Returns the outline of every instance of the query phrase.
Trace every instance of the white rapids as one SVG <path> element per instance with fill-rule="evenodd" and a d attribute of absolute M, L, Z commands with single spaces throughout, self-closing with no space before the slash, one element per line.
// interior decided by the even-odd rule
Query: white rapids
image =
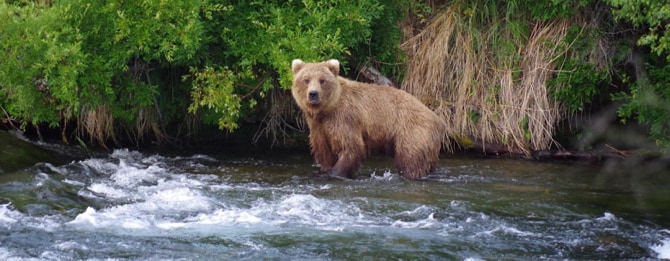
<path fill-rule="evenodd" d="M 565 205 L 553 207 L 554 201 L 528 204 L 538 208 L 526 211 L 515 203 L 502 202 L 520 214 L 515 215 L 496 209 L 495 195 L 485 195 L 493 192 L 467 188 L 470 183 L 489 185 L 503 180 L 480 175 L 476 172 L 459 173 L 461 167 L 446 168 L 444 176 L 430 181 L 408 182 L 386 170 L 381 177 L 373 174 L 368 178 L 351 181 L 330 181 L 302 174 L 301 169 L 314 166 L 241 159 L 222 161 L 209 156 L 167 157 L 117 149 L 107 157 L 86 159 L 59 166 L 44 164 L 25 171 L 35 177 L 27 183 L 10 182 L 1 186 L 0 201 L 0 260 L 134 259 L 252 259 L 273 258 L 282 260 L 303 259 L 434 259 L 482 260 L 497 257 L 516 259 L 539 258 L 557 259 L 586 257 L 590 259 L 621 257 L 627 259 L 670 258 L 670 231 L 666 228 L 634 223 L 605 210 L 596 214 L 579 213 Z M 283 169 L 284 180 L 276 182 L 263 179 L 265 168 Z M 27 190 L 26 198 L 55 197 L 43 204 L 37 203 L 23 204 L 22 198 L 12 196 Z M 246 169 L 249 163 L 262 165 L 252 172 Z M 519 186 L 527 184 L 518 182 L 511 185 Z"/>

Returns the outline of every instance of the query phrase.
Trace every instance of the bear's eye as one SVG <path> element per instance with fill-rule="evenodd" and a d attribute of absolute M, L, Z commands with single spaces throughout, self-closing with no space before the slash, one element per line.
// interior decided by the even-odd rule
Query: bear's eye
<path fill-rule="evenodd" d="M 322 86 L 325 82 L 325 80 L 324 79 L 320 79 L 319 82 Z"/>
<path fill-rule="evenodd" d="M 304 82 L 304 84 L 308 85 L 310 82 L 310 80 L 309 79 L 305 79 Z"/>

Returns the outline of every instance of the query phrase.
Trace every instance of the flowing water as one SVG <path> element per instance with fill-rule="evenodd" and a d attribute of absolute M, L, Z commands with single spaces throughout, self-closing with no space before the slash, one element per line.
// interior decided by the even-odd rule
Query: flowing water
<path fill-rule="evenodd" d="M 601 172 L 601 167 L 498 159 L 442 158 L 436 172 L 424 181 L 406 181 L 387 169 L 392 161 L 373 158 L 367 162 L 356 180 L 345 181 L 320 178 L 314 174 L 315 167 L 308 151 L 295 152 L 191 154 L 144 153 L 124 149 L 65 162 L 43 161 L 16 170 L 0 173 L 0 259 L 68 260 L 77 259 L 145 260 L 166 259 L 197 260 L 399 260 L 574 259 L 647 259 L 670 258 L 670 176 L 666 173 Z"/>

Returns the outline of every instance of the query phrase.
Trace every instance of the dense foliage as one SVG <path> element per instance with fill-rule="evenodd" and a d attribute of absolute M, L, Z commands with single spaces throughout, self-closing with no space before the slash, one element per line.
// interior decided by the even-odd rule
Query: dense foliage
<path fill-rule="evenodd" d="M 232 130 L 236 128 L 241 117 L 250 112 L 269 89 L 290 87 L 289 63 L 292 59 L 319 60 L 351 56 L 355 62 L 366 62 L 366 57 L 396 58 L 397 47 L 392 46 L 400 40 L 398 30 L 388 30 L 402 16 L 392 15 L 398 9 L 387 9 L 382 1 L 371 0 L 351 2 L 339 0 L 319 1 L 225 1 L 213 0 L 197 1 L 175 0 L 105 1 L 57 0 L 53 1 L 3 1 L 0 5 L 0 32 L 3 36 L 1 48 L 6 57 L 0 65 L 0 103 L 6 122 L 19 122 L 23 125 L 47 125 L 60 128 L 64 134 L 69 133 L 68 124 L 74 121 L 77 137 L 87 137 L 102 144 L 125 133 L 136 141 L 149 136 L 165 142 L 170 123 L 217 123 L 221 128 Z M 379 44 L 373 53 L 363 47 L 372 42 Z M 373 36 L 373 28 L 384 26 L 380 33 Z"/>
<path fill-rule="evenodd" d="M 633 63 L 635 70 L 632 76 L 624 75 L 624 79 L 629 87 L 629 91 L 622 91 L 612 96 L 616 100 L 624 101 L 624 105 L 618 110 L 623 122 L 633 118 L 638 122 L 649 127 L 650 136 L 658 144 L 666 149 L 670 149 L 670 66 L 669 62 L 670 58 L 670 2 L 666 1 L 640 0 L 606 0 L 614 7 L 613 12 L 618 19 L 632 23 L 634 31 L 641 34 L 636 42 L 639 47 L 650 47 L 650 52 L 645 51 L 632 47 L 629 56 L 638 58 L 628 58 L 628 63 Z"/>
<path fill-rule="evenodd" d="M 76 122 L 77 134 L 96 140 L 104 145 L 107 139 L 117 137 L 117 131 L 126 131 L 137 139 L 152 131 L 158 138 L 163 136 L 163 123 L 179 116 L 179 106 L 184 104 L 181 98 L 170 95 L 184 93 L 179 88 L 180 82 L 170 82 L 170 69 L 196 63 L 204 34 L 203 22 L 200 16 L 205 3 L 193 3 L 186 1 L 99 1 L 65 0 L 51 3 L 38 1 L 2 2 L 0 6 L 2 21 L 0 28 L 4 37 L 1 48 L 7 58 L 0 66 L 0 106 L 12 117 L 25 124 L 47 124 L 52 127 L 60 126 L 65 134 L 68 122 Z"/>

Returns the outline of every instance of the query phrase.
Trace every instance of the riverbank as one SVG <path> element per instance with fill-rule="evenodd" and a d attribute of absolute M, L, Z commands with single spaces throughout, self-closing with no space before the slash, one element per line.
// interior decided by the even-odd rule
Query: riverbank
<path fill-rule="evenodd" d="M 665 174 L 670 168 L 670 156 L 659 151 L 639 148 L 633 149 L 619 150 L 605 143 L 594 145 L 597 149 L 583 151 L 564 149 L 558 149 L 535 152 L 530 156 L 517 152 L 507 150 L 502 146 L 488 146 L 480 143 L 475 146 L 468 148 L 461 148 L 454 153 L 441 153 L 441 159 L 459 158 L 478 159 L 510 159 L 523 161 L 548 162 L 564 164 L 592 165 L 602 168 L 603 172 L 632 173 L 639 172 Z M 161 144 L 149 142 L 140 146 L 129 146 L 124 148 L 150 153 L 179 156 L 197 154 L 225 154 L 264 155 L 280 153 L 290 153 L 303 154 L 307 157 L 311 157 L 308 141 L 308 134 L 296 132 L 291 136 L 286 136 L 284 140 L 278 141 L 271 137 L 257 135 L 258 126 L 247 126 L 242 127 L 235 133 L 224 132 L 217 129 L 201 130 L 204 134 L 196 139 L 179 143 Z M 4 166 L 5 171 L 12 171 L 42 161 L 51 161 L 60 162 L 64 160 L 81 159 L 92 156 L 103 156 L 113 151 L 112 149 L 97 147 L 83 147 L 79 145 L 69 145 L 63 144 L 55 137 L 46 135 L 49 140 L 40 142 L 34 137 L 17 132 L 0 130 L 0 141 L 4 143 L 6 157 L 0 158 L 0 166 Z M 390 158 L 386 155 L 370 155 L 377 158 Z M 606 138 L 600 142 L 609 142 Z M 622 144 L 615 141 L 613 144 Z"/>

